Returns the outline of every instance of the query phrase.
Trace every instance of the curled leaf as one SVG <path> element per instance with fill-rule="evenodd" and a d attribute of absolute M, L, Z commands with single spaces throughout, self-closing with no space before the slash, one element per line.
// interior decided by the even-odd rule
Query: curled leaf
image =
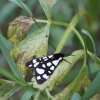
<path fill-rule="evenodd" d="M 29 18 L 24 16 L 21 16 L 17 18 L 12 22 L 11 22 L 9 26 L 7 35 L 10 41 L 13 45 L 16 45 L 21 41 L 27 36 L 27 32 L 28 32 L 30 28 L 34 23 L 32 19 L 33 18 Z"/>
<path fill-rule="evenodd" d="M 26 74 L 27 70 L 25 66 L 26 62 L 27 62 L 31 59 L 32 59 L 34 55 L 38 57 L 43 57 L 41 56 L 46 55 L 48 46 L 48 37 L 47 39 L 46 35 L 49 31 L 49 26 L 47 25 L 41 29 L 38 30 L 22 41 L 15 47 L 11 50 L 11 54 L 15 60 L 19 68 L 24 75 Z"/>

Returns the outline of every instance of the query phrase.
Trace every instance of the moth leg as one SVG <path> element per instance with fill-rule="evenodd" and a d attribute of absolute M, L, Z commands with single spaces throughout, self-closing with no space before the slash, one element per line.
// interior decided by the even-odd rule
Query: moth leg
<path fill-rule="evenodd" d="M 33 77 L 35 77 L 35 74 L 33 74 Z"/>
<path fill-rule="evenodd" d="M 34 76 L 31 80 L 31 82 L 35 82 L 34 78 L 33 80 Z"/>
<path fill-rule="evenodd" d="M 34 80 L 36 75 L 34 74 L 36 73 L 33 73 L 31 81 L 34 82 L 36 81 Z"/>
<path fill-rule="evenodd" d="M 50 93 L 47 87 L 45 90 L 48 97 L 48 99 L 55 100 L 55 99 Z"/>

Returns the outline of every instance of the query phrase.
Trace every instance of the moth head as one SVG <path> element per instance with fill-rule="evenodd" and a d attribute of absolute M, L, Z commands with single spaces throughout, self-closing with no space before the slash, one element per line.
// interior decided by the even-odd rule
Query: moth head
<path fill-rule="evenodd" d="M 32 62 L 30 61 L 26 63 L 25 66 L 29 68 L 32 68 L 33 66 Z"/>

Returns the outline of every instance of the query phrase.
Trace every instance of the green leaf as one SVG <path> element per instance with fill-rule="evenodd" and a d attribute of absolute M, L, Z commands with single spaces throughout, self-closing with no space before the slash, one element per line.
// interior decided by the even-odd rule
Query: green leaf
<path fill-rule="evenodd" d="M 7 44 L 6 42 L 8 41 L 1 35 L 0 36 L 0 48 L 2 51 L 8 63 L 11 70 L 16 77 L 24 81 L 24 80 L 21 73 L 20 72 L 14 61 L 10 55 L 9 50 L 6 48 Z"/>
<path fill-rule="evenodd" d="M 100 91 L 100 72 L 99 72 L 93 81 L 90 85 L 87 90 L 83 96 L 81 100 L 90 100 L 90 98 L 94 96 L 96 93 Z"/>
<path fill-rule="evenodd" d="M 30 10 L 27 6 L 28 5 L 24 4 L 21 0 L 9 0 L 12 2 L 16 4 L 23 9 L 31 16 L 32 16 L 32 12 Z"/>
<path fill-rule="evenodd" d="M 50 19 L 51 21 L 51 11 L 53 6 L 56 2 L 58 0 L 39 0 L 40 3 L 49 21 Z"/>
<path fill-rule="evenodd" d="M 19 2 L 17 1 L 19 0 L 8 0 L 19 6 L 23 8 Z"/>
<path fill-rule="evenodd" d="M 2 79 L 0 79 L 0 96 L 2 96 L 8 92 L 12 89 L 12 84 L 14 84 L 14 82 L 10 81 L 12 82 Z"/>
<path fill-rule="evenodd" d="M 68 97 L 70 98 L 75 92 L 79 91 L 79 90 L 81 86 L 81 84 L 83 80 L 84 82 L 85 79 L 87 74 L 87 71 L 85 63 L 85 59 L 84 58 L 84 62 L 82 67 L 80 71 L 74 80 L 68 87 L 69 88 L 67 92 L 68 92 L 68 94 L 67 93 Z M 69 92 L 71 94 L 69 95 L 68 96 Z M 81 78 L 82 80 L 82 81 L 81 82 Z"/>
<path fill-rule="evenodd" d="M 95 54 L 96 54 L 96 49 L 94 41 L 92 37 L 89 32 L 83 29 L 82 28 L 82 33 L 83 33 L 89 37 L 93 45 L 93 49 Z"/>
<path fill-rule="evenodd" d="M 20 79 L 16 77 L 12 74 L 11 73 L 6 71 L 2 68 L 0 68 L 0 75 L 4 75 L 3 76 L 12 80 L 23 86 L 27 85 L 26 84 L 26 83 L 21 80 Z"/>
<path fill-rule="evenodd" d="M 22 90 L 22 86 L 16 84 L 15 82 L 7 80 L 1 79 L 0 80 L 0 100 L 8 100 L 8 99 L 11 95 L 12 94 L 13 94 L 20 90 L 21 88 Z"/>
<path fill-rule="evenodd" d="M 35 96 L 36 92 L 34 89 L 30 88 L 31 89 L 26 90 L 24 94 L 21 99 L 22 100 L 31 100 L 29 99 L 33 96 Z"/>

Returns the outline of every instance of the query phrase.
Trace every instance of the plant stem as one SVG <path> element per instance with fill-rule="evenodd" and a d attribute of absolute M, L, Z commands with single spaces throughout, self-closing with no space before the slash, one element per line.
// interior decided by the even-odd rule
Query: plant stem
<path fill-rule="evenodd" d="M 53 21 L 49 22 L 48 20 L 36 19 L 35 17 L 36 22 L 43 23 L 49 23 L 57 25 L 63 26 L 67 27 L 66 26 L 68 27 L 69 23 L 58 21 Z"/>
<path fill-rule="evenodd" d="M 75 15 L 70 23 L 63 36 L 55 52 L 57 53 L 61 51 L 64 45 L 70 34 L 73 29 L 76 25 L 78 21 L 77 15 Z"/>
<path fill-rule="evenodd" d="M 44 23 L 48 23 L 48 20 L 36 19 L 35 17 L 36 22 Z"/>
<path fill-rule="evenodd" d="M 45 90 L 47 94 L 48 98 L 52 99 L 50 100 L 55 100 L 55 99 L 50 93 L 48 89 L 46 88 Z"/>
<path fill-rule="evenodd" d="M 64 43 L 67 39 L 70 34 L 70 33 L 72 30 L 79 39 L 84 49 L 85 45 L 83 39 L 80 34 L 77 30 L 77 29 L 74 28 L 78 21 L 77 20 L 77 15 L 75 15 L 70 24 L 65 22 L 57 21 L 51 21 L 51 24 L 58 25 L 66 27 L 68 27 L 68 28 L 65 32 L 63 37 L 60 43 L 58 49 L 57 47 L 56 52 L 60 52 L 64 45 Z M 38 22 L 45 23 L 49 23 L 48 20 L 34 19 Z"/>
<path fill-rule="evenodd" d="M 67 27 L 69 26 L 69 23 L 57 21 L 51 21 L 51 24 L 59 25 Z"/>

